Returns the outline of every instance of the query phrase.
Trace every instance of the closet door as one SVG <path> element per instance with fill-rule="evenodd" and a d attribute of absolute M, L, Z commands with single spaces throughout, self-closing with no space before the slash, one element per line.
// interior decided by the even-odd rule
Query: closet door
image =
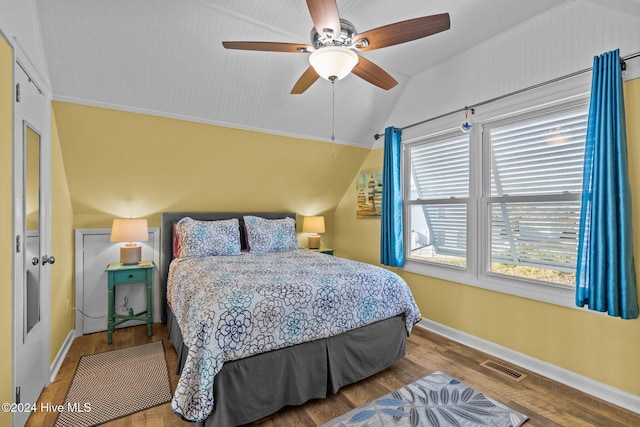
<path fill-rule="evenodd" d="M 50 156 L 48 148 L 47 99 L 21 65 L 16 61 L 14 72 L 16 86 L 14 136 L 14 233 L 15 237 L 14 272 L 14 323 L 13 362 L 14 402 L 26 405 L 36 402 L 42 390 L 49 382 L 49 304 L 50 266 L 55 260 L 48 251 L 50 247 L 49 228 L 50 224 L 48 202 L 50 190 Z M 13 425 L 23 425 L 29 415 L 28 407 L 23 411 L 14 413 Z"/>

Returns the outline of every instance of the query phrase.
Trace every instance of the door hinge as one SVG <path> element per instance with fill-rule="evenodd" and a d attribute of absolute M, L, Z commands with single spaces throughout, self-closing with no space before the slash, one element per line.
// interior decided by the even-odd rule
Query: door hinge
<path fill-rule="evenodd" d="M 21 237 L 22 236 L 18 235 L 16 237 L 16 253 L 20 253 L 21 247 Z"/>
<path fill-rule="evenodd" d="M 16 387 L 15 399 L 15 403 L 17 404 L 20 403 L 20 386 Z"/>
<path fill-rule="evenodd" d="M 16 85 L 16 102 L 20 103 L 20 85 L 18 82 Z"/>

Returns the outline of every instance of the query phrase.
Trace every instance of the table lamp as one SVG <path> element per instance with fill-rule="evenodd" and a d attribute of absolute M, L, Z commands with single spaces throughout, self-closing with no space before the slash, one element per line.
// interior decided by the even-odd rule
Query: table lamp
<path fill-rule="evenodd" d="M 136 264 L 141 261 L 141 247 L 134 242 L 149 241 L 147 219 L 114 219 L 113 221 L 110 242 L 125 242 L 126 244 L 120 248 L 120 263 L 127 265 Z"/>
<path fill-rule="evenodd" d="M 324 216 L 308 216 L 303 218 L 303 223 L 302 232 L 311 233 L 308 239 L 308 245 L 309 249 L 318 249 L 320 246 L 320 241 L 321 239 L 318 233 L 324 233 L 325 229 Z"/>

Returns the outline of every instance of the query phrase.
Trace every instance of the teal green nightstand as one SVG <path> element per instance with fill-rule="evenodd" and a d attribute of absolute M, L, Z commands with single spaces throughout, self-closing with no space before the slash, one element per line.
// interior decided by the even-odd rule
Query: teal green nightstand
<path fill-rule="evenodd" d="M 322 248 L 316 249 L 308 249 L 317 252 L 318 252 L 329 255 L 333 255 L 334 253 L 334 249 L 326 248 L 320 247 Z"/>
<path fill-rule="evenodd" d="M 113 263 L 109 264 L 106 270 L 108 277 L 108 344 L 112 344 L 112 336 L 116 326 L 130 320 L 135 320 L 146 321 L 148 330 L 148 337 L 153 335 L 152 326 L 153 321 L 152 312 L 152 297 L 153 275 L 154 263 L 146 261 L 139 264 L 129 265 L 124 265 L 120 263 Z M 116 286 L 124 284 L 132 284 L 135 283 L 146 283 L 147 290 L 146 295 L 147 310 L 134 314 L 133 309 L 129 308 L 129 313 L 124 315 L 115 313 L 115 290 Z"/>

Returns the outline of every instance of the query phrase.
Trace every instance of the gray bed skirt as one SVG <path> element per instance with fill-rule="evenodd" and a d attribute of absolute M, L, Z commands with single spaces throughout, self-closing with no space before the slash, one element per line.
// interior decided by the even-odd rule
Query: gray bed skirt
<path fill-rule="evenodd" d="M 406 332 L 403 316 L 401 315 L 332 337 L 265 353 L 226 363 L 216 377 L 214 387 L 215 409 L 203 425 L 214 427 L 242 425 L 259 419 L 276 412 L 284 406 L 301 404 L 311 399 L 322 398 L 338 391 L 341 387 L 364 379 L 386 368 L 405 355 Z M 181 333 L 172 312 L 168 310 L 167 323 L 170 341 L 178 353 L 178 374 L 183 366 L 188 350 L 183 344 Z"/>

